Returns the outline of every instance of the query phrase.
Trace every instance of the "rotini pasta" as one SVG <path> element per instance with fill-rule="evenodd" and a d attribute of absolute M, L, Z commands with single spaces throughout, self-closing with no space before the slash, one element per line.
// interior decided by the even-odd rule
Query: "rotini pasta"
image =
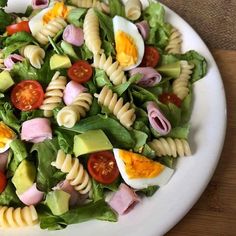
<path fill-rule="evenodd" d="M 68 128 L 70 128 L 74 126 L 76 122 L 78 122 L 81 118 L 86 116 L 86 112 L 89 111 L 90 107 L 92 103 L 92 95 L 88 93 L 80 93 L 75 99 L 71 105 L 66 106 L 59 111 L 57 115 L 57 122 L 59 126 L 64 126 Z"/>
<path fill-rule="evenodd" d="M 96 68 L 102 69 L 106 72 L 109 77 L 109 78 L 114 85 L 118 85 L 123 83 L 127 81 L 127 79 L 123 70 L 121 66 L 120 67 L 118 61 L 113 62 L 112 59 L 112 57 L 110 55 L 107 59 L 104 53 L 100 55 L 94 55 L 94 59 L 93 66 Z"/>
<path fill-rule="evenodd" d="M 84 22 L 83 28 L 84 34 L 85 43 L 88 48 L 93 54 L 97 54 L 101 52 L 101 44 L 102 44 L 99 33 L 99 22 L 98 18 L 95 13 L 93 9 L 94 8 L 90 8 L 87 13 L 85 17 Z"/>
<path fill-rule="evenodd" d="M 65 154 L 62 150 L 58 150 L 56 161 L 50 164 L 58 169 L 60 169 L 63 173 L 67 173 L 66 178 L 70 183 L 79 193 L 84 194 L 90 193 L 91 195 L 92 187 L 92 186 L 90 178 L 87 172 L 84 168 L 82 164 L 80 163 L 78 158 L 74 158 L 69 154 Z"/>
<path fill-rule="evenodd" d="M 0 48 L 0 69 L 4 69 L 5 68 L 4 61 L 4 55 L 2 50 Z"/>
<path fill-rule="evenodd" d="M 168 44 L 165 49 L 166 52 L 174 54 L 180 54 L 181 52 L 181 45 L 182 43 L 181 34 L 178 29 L 174 28 L 171 31 L 171 33 Z"/>
<path fill-rule="evenodd" d="M 62 76 L 60 76 L 60 72 L 56 72 L 53 77 L 46 90 L 45 97 L 45 98 L 42 105 L 41 104 L 40 109 L 44 110 L 44 116 L 47 117 L 51 117 L 53 114 L 52 110 L 56 107 L 58 106 L 58 104 L 62 102 L 63 92 L 65 88 L 66 84 L 66 77 Z"/>
<path fill-rule="evenodd" d="M 112 92 L 107 86 L 104 86 L 99 95 L 97 94 L 94 96 L 98 98 L 98 103 L 105 106 L 117 117 L 121 124 L 125 126 L 126 128 L 130 128 L 134 122 L 136 118 L 135 112 L 134 108 L 130 108 L 130 103 L 128 102 L 124 104 L 123 98 L 119 98 L 118 100 L 118 96 L 117 94 Z"/>
<path fill-rule="evenodd" d="M 126 4 L 125 5 L 125 13 L 127 18 L 131 20 L 137 20 L 141 15 L 142 5 L 140 1 L 141 0 L 128 0 Z"/>
<path fill-rule="evenodd" d="M 53 38 L 54 37 L 55 37 L 58 32 L 66 27 L 67 23 L 66 22 L 63 18 L 59 17 L 52 20 L 41 29 L 41 31 L 37 32 L 35 36 L 35 37 L 40 44 L 45 45 L 49 42 L 48 37 L 49 36 Z"/>
<path fill-rule="evenodd" d="M 29 21 L 29 18 L 25 17 L 21 17 L 17 16 L 15 20 L 15 23 L 19 23 L 23 21 Z"/>
<path fill-rule="evenodd" d="M 5 228 L 14 227 L 18 227 L 31 226 L 38 223 L 38 215 L 33 205 L 29 206 L 26 206 L 22 208 L 19 207 L 19 208 L 14 209 L 13 207 L 1 206 L 0 207 L 0 226 Z"/>
<path fill-rule="evenodd" d="M 175 138 L 175 139 L 169 137 L 167 138 L 163 138 L 155 139 L 151 142 L 148 143 L 148 144 L 155 152 L 157 157 L 166 156 L 171 156 L 175 157 L 179 156 L 183 157 L 184 156 L 189 156 L 191 155 L 191 151 L 188 142 L 184 139 L 179 139 Z"/>
<path fill-rule="evenodd" d="M 45 56 L 45 52 L 41 47 L 34 45 L 28 45 L 20 49 L 20 54 L 26 58 L 29 59 L 31 65 L 36 68 L 39 69 L 40 69 L 42 64 L 44 63 L 43 60 Z"/>
<path fill-rule="evenodd" d="M 107 13 L 109 13 L 110 9 L 109 11 L 109 6 L 103 2 L 101 2 L 97 0 L 73 0 L 70 2 L 74 5 L 78 7 L 85 8 L 90 8 L 94 7 Z"/>
<path fill-rule="evenodd" d="M 188 94 L 189 92 L 189 80 L 191 76 L 192 72 L 192 70 L 194 67 L 194 65 L 190 64 L 186 61 L 180 61 L 181 65 L 181 72 L 179 77 L 175 80 L 174 79 L 173 86 L 173 90 L 174 94 L 176 94 L 179 98 L 183 100 Z"/>

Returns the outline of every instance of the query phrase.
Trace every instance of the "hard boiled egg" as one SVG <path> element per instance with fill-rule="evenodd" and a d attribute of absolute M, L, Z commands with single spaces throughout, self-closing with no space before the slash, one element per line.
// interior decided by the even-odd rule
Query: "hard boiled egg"
<path fill-rule="evenodd" d="M 124 150 L 120 149 L 113 149 L 114 154 L 117 164 L 120 173 L 126 184 L 133 188 L 137 189 L 141 189 L 146 188 L 149 186 L 154 186 L 156 185 L 161 186 L 167 183 L 171 177 L 174 172 L 174 170 L 163 165 L 158 162 L 154 161 L 143 156 L 139 154 Z"/>
<path fill-rule="evenodd" d="M 9 149 L 11 141 L 15 139 L 16 135 L 7 125 L 4 124 L 6 123 L 0 122 L 0 153 L 4 153 L 5 151 Z"/>
<path fill-rule="evenodd" d="M 123 68 L 125 70 L 129 70 L 136 67 L 141 63 L 144 53 L 144 43 L 143 39 L 136 26 L 136 25 L 122 17 L 116 15 L 113 19 L 113 26 L 115 38 L 116 50 L 116 58 L 119 63 Z"/>

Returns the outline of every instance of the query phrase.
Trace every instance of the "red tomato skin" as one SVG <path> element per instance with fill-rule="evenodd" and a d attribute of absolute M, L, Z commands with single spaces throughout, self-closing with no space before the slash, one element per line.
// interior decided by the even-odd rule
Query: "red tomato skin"
<path fill-rule="evenodd" d="M 140 66 L 147 67 L 151 67 L 155 68 L 157 65 L 160 59 L 160 55 L 158 51 L 155 47 L 151 46 L 147 46 L 146 45 L 145 50 L 142 62 L 141 62 Z"/>
<path fill-rule="evenodd" d="M 7 179 L 5 175 L 1 170 L 0 173 L 0 194 L 3 192 L 7 184 Z"/>
<path fill-rule="evenodd" d="M 15 33 L 23 31 L 30 33 L 31 33 L 29 25 L 29 22 L 27 21 L 21 21 L 23 22 L 19 22 L 19 23 L 7 26 L 6 30 L 7 30 L 8 35 L 13 35 Z"/>
<path fill-rule="evenodd" d="M 165 104 L 172 103 L 176 105 L 178 107 L 180 107 L 182 102 L 182 101 L 178 96 L 173 93 L 164 93 L 160 95 L 159 98 L 160 102 L 164 103 Z"/>

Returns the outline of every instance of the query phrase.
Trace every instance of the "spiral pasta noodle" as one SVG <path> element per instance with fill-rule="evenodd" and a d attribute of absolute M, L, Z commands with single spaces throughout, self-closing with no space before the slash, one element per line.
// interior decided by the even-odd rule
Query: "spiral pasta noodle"
<path fill-rule="evenodd" d="M 32 205 L 30 206 L 26 206 L 22 208 L 19 207 L 15 209 L 13 207 L 1 206 L 0 207 L 0 227 L 8 228 L 11 227 L 19 227 L 30 226 L 34 225 L 38 223 L 38 215 L 34 206 Z"/>
<path fill-rule="evenodd" d="M 165 49 L 166 52 L 174 54 L 180 54 L 181 52 L 181 45 L 182 43 L 181 34 L 178 29 L 174 28 L 171 31 L 171 33 L 168 44 Z"/>
<path fill-rule="evenodd" d="M 194 67 L 194 65 L 190 64 L 186 61 L 180 61 L 181 65 L 181 71 L 180 76 L 176 79 L 174 81 L 172 86 L 174 94 L 176 94 L 179 98 L 183 100 L 188 94 L 189 92 L 189 80 L 191 76 L 192 72 L 192 70 Z"/>
<path fill-rule="evenodd" d="M 44 110 L 44 116 L 47 117 L 52 117 L 53 113 L 53 109 L 59 105 L 62 102 L 63 92 L 65 88 L 66 84 L 66 77 L 62 76 L 60 76 L 60 72 L 56 72 L 53 77 L 51 81 L 46 89 L 45 97 L 43 103 L 40 107 L 40 109 Z"/>
<path fill-rule="evenodd" d="M 17 16 L 15 20 L 15 23 L 19 23 L 23 21 L 29 21 L 29 18 L 25 17 L 21 17 Z"/>
<path fill-rule="evenodd" d="M 44 62 L 43 60 L 45 56 L 45 52 L 41 47 L 34 45 L 28 45 L 20 49 L 20 54 L 26 58 L 29 59 L 31 65 L 36 68 L 39 69 L 41 68 L 41 66 Z"/>
<path fill-rule="evenodd" d="M 78 7 L 85 8 L 90 8 L 94 7 L 98 9 L 107 13 L 109 13 L 110 10 L 108 5 L 103 2 L 101 2 L 97 0 L 72 0 L 71 3 L 76 6 Z"/>
<path fill-rule="evenodd" d="M 142 5 L 140 1 L 141 0 L 128 0 L 125 5 L 125 13 L 127 18 L 131 20 L 137 20 L 141 15 Z"/>
<path fill-rule="evenodd" d="M 66 22 L 62 17 L 59 17 L 52 20 L 47 24 L 38 32 L 36 33 L 35 37 L 40 44 L 45 45 L 49 42 L 48 37 L 49 36 L 53 38 L 54 37 L 55 37 L 58 32 L 66 27 L 67 23 Z"/>
<path fill-rule="evenodd" d="M 117 117 L 121 124 L 125 126 L 126 128 L 130 128 L 134 122 L 136 118 L 135 112 L 134 108 L 130 108 L 130 103 L 128 102 L 124 104 L 123 98 L 122 97 L 118 99 L 118 95 L 117 94 L 112 92 L 107 86 L 104 86 L 99 95 L 97 94 L 94 96 L 98 98 L 98 103 L 105 106 Z"/>
<path fill-rule="evenodd" d="M 92 95 L 88 93 L 80 93 L 75 99 L 71 105 L 66 106 L 59 111 L 57 115 L 57 122 L 59 126 L 64 126 L 68 128 L 70 128 L 74 126 L 81 118 L 86 116 L 86 112 L 90 110 L 90 107 L 92 103 Z"/>
<path fill-rule="evenodd" d="M 88 48 L 93 54 L 97 54 L 101 52 L 101 47 L 102 43 L 100 38 L 99 29 L 99 20 L 94 11 L 93 8 L 90 8 L 87 13 L 84 20 L 83 30 L 84 32 L 84 37 L 85 43 Z"/>
<path fill-rule="evenodd" d="M 127 80 L 127 79 L 123 70 L 118 61 L 113 62 L 112 59 L 112 57 L 110 55 L 107 59 L 104 53 L 100 55 L 94 55 L 94 59 L 93 66 L 96 68 L 103 69 L 109 77 L 109 78 L 114 85 L 118 85 L 126 82 Z"/>
<path fill-rule="evenodd" d="M 151 142 L 148 143 L 148 144 L 155 152 L 157 157 L 166 156 L 171 156 L 175 157 L 179 156 L 183 157 L 184 156 L 189 156 L 191 155 L 191 151 L 188 142 L 184 139 L 179 139 L 175 138 L 175 139 L 169 137 L 167 138 L 163 138 L 155 139 Z"/>
<path fill-rule="evenodd" d="M 78 158 L 73 158 L 70 154 L 66 154 L 61 150 L 59 150 L 57 154 L 56 161 L 50 164 L 58 169 L 60 169 L 63 173 L 67 173 L 66 178 L 69 182 L 79 193 L 84 194 L 91 193 L 92 189 L 92 186 L 90 178 L 87 172 L 84 168 L 82 164 L 80 163 Z"/>
<path fill-rule="evenodd" d="M 0 69 L 4 69 L 5 68 L 4 61 L 4 55 L 3 50 L 0 49 Z"/>

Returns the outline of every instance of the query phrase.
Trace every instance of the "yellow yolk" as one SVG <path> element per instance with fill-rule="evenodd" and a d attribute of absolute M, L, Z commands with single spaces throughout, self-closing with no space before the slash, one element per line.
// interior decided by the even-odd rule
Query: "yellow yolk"
<path fill-rule="evenodd" d="M 51 10 L 49 10 L 45 15 L 44 13 L 43 19 L 43 23 L 46 24 L 50 21 L 58 17 L 66 18 L 68 14 L 69 10 L 67 6 L 62 2 L 57 2 L 57 4 L 56 2 Z"/>
<path fill-rule="evenodd" d="M 151 160 L 139 154 L 138 154 L 123 150 L 119 150 L 119 156 L 123 161 L 125 164 L 126 168 L 126 172 L 130 179 L 135 178 L 152 178 L 157 176 L 164 170 L 164 166 L 157 162 Z"/>
<path fill-rule="evenodd" d="M 3 148 L 9 140 L 10 140 L 14 139 L 16 135 L 15 134 L 9 127 L 2 122 L 0 122 L 0 148 Z"/>
<path fill-rule="evenodd" d="M 138 53 L 137 48 L 134 41 L 131 36 L 127 34 L 122 31 L 118 31 L 115 36 L 116 48 L 116 52 L 117 54 L 116 58 L 122 67 L 126 67 L 132 65 L 133 65 L 137 62 L 138 58 Z"/>

